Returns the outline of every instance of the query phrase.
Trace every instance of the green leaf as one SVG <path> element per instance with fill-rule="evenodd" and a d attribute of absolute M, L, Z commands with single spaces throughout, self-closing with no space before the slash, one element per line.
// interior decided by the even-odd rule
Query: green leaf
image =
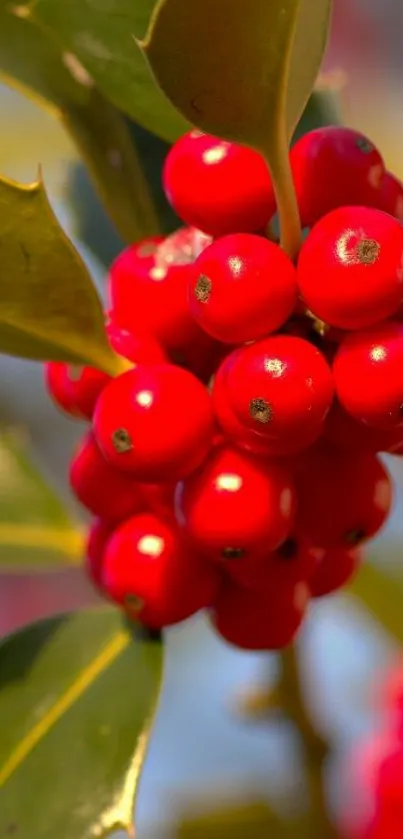
<path fill-rule="evenodd" d="M 151 719 L 161 682 L 162 660 L 162 645 L 123 626 L 117 609 L 101 609 L 54 618 L 29 627 L 0 643 L 0 717 L 3 725 L 0 746 L 0 834 L 39 839 L 97 839 L 118 828 L 131 830 L 133 802 L 147 745 Z"/>
<path fill-rule="evenodd" d="M 350 585 L 347 592 L 358 598 L 375 619 L 382 624 L 382 628 L 394 636 L 399 643 L 403 643 L 403 580 L 388 569 L 384 570 L 379 566 L 366 562 Z"/>
<path fill-rule="evenodd" d="M 287 826 L 281 822 L 265 802 L 245 802 L 244 804 L 224 806 L 219 809 L 210 809 L 206 800 L 203 807 L 204 812 L 202 816 L 185 816 L 175 831 L 175 839 L 285 839 L 290 836 Z M 300 835 L 298 832 L 292 835 Z"/>
<path fill-rule="evenodd" d="M 110 0 L 106 3 L 96 3 L 91 0 L 69 0 L 65 3 L 58 0 L 34 0 L 29 6 L 29 17 L 41 26 L 84 67 L 101 92 L 120 109 L 141 125 L 166 140 L 174 140 L 188 128 L 188 124 L 164 96 L 156 84 L 135 38 L 143 36 L 156 0 Z"/>
<path fill-rule="evenodd" d="M 108 345 L 104 327 L 104 318 L 101 303 L 84 263 L 60 226 L 49 204 L 42 181 L 26 186 L 0 178 L 0 235 L 1 255 L 0 286 L 0 352 L 32 359 L 66 361 L 91 364 L 113 374 L 117 371 L 117 358 Z"/>
<path fill-rule="evenodd" d="M 194 0 L 186 4 L 181 0 L 159 0 L 155 10 L 143 48 L 158 82 L 170 100 L 185 117 L 200 128 L 218 136 L 250 145 L 264 154 L 270 167 L 275 185 L 284 246 L 294 256 L 300 246 L 300 225 L 288 158 L 288 144 L 313 88 L 326 45 L 332 0 L 251 0 L 246 7 L 245 0 Z"/>
<path fill-rule="evenodd" d="M 84 157 L 113 222 L 124 241 L 132 241 L 158 232 L 159 224 L 141 167 L 137 159 L 124 118 L 112 104 L 102 96 L 90 77 L 76 59 L 54 42 L 29 19 L 29 12 L 26 5 L 0 0 L 0 78 L 52 111 L 67 128 Z"/>
<path fill-rule="evenodd" d="M 23 432 L 16 430 L 0 433 L 0 463 L 1 469 L 0 504 L 0 572 L 15 571 L 46 571 L 51 566 L 81 563 L 83 555 L 83 535 L 67 514 L 63 505 L 43 480 L 41 476 L 31 463 L 26 439 Z"/>

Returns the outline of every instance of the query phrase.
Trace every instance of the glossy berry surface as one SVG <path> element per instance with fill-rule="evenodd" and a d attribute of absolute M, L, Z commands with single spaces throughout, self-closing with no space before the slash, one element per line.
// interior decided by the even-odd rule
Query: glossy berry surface
<path fill-rule="evenodd" d="M 136 334 L 136 330 L 149 333 L 159 342 L 164 351 L 171 352 L 179 351 L 193 341 L 199 334 L 199 328 L 190 314 L 188 302 L 188 286 L 189 266 L 205 246 L 210 243 L 210 239 L 194 229 L 181 228 L 166 239 L 149 239 L 128 248 L 120 254 L 111 267 L 109 281 L 110 318 L 118 326 Z"/>
<path fill-rule="evenodd" d="M 296 500 L 292 479 L 287 470 L 274 464 L 261 464 L 258 459 L 249 457 L 234 448 L 223 445 L 217 448 L 198 471 L 182 483 L 176 497 L 177 518 L 197 547 L 204 551 L 211 559 L 237 562 L 251 560 L 264 556 L 283 542 L 290 533 L 294 521 Z"/>
<path fill-rule="evenodd" d="M 140 365 L 111 382 L 98 401 L 94 417 L 94 430 L 97 441 L 106 458 L 119 469 L 126 470 L 142 481 L 154 483 L 160 481 L 178 480 L 199 466 L 209 450 L 213 434 L 213 418 L 210 395 L 206 389 L 191 373 L 173 365 Z"/>
<path fill-rule="evenodd" d="M 214 564 L 202 561 L 187 549 L 176 530 L 152 514 L 143 514 L 129 519 L 115 531 L 108 543 L 103 562 L 102 583 L 109 596 L 127 609 L 128 613 L 149 627 L 158 628 L 184 620 L 202 608 L 210 606 L 217 594 L 220 578 L 218 571 Z"/>
<path fill-rule="evenodd" d="M 389 475 L 382 463 L 375 455 L 346 452 L 328 449 L 319 443 L 312 451 L 306 453 L 301 460 L 296 473 L 296 482 L 298 502 L 297 527 L 300 532 L 305 533 L 312 543 L 324 547 L 351 548 L 374 536 L 383 525 L 391 508 L 392 498 L 392 489 Z"/>
<path fill-rule="evenodd" d="M 309 590 L 305 580 L 291 581 L 268 576 L 265 583 L 255 589 L 247 588 L 228 581 L 222 586 L 210 615 L 213 626 L 226 641 L 242 649 L 251 650 L 273 650 L 280 649 L 291 643 L 302 623 L 309 601 Z"/>
<path fill-rule="evenodd" d="M 374 428 L 348 414 L 336 398 L 325 422 L 323 433 L 323 439 L 333 447 L 353 451 L 358 451 L 394 453 L 398 454 L 403 451 L 403 425 L 388 430 Z"/>
<path fill-rule="evenodd" d="M 85 567 L 88 576 L 97 588 L 103 590 L 102 585 L 102 569 L 104 553 L 108 542 L 112 534 L 114 527 L 111 523 L 99 518 L 95 518 L 90 527 L 87 535 L 85 551 Z"/>
<path fill-rule="evenodd" d="M 190 273 L 189 292 L 190 307 L 193 315 L 201 327 L 214 338 L 226 343 L 235 344 L 254 340 L 280 328 L 291 315 L 297 300 L 296 271 L 291 261 L 279 247 L 261 236 L 242 233 L 226 236 L 215 241 L 198 257 Z"/>
<path fill-rule="evenodd" d="M 345 410 L 358 420 L 380 429 L 392 429 L 403 425 L 403 324 L 391 321 L 361 332 L 347 336 L 340 345 L 333 366 L 335 385 L 338 398 Z"/>
<path fill-rule="evenodd" d="M 329 126 L 310 131 L 297 141 L 291 150 L 290 159 L 294 183 L 303 227 L 311 227 L 323 216 L 334 209 L 348 205 L 379 206 L 379 193 L 385 169 L 383 160 L 378 150 L 365 136 L 355 130 L 338 126 Z"/>
<path fill-rule="evenodd" d="M 45 386 L 52 400 L 58 409 L 71 416 L 78 419 L 82 418 L 75 405 L 70 380 L 68 373 L 68 364 L 60 362 L 47 362 L 44 367 Z"/>
<path fill-rule="evenodd" d="M 397 220 L 379 210 L 362 207 L 342 207 L 323 217 L 314 227 L 303 244 L 299 257 L 297 274 L 300 291 L 307 306 L 315 315 L 326 323 L 341 329 L 350 330 L 366 328 L 390 316 L 398 309 L 403 297 L 403 227 Z"/>
<path fill-rule="evenodd" d="M 379 209 L 383 210 L 393 216 L 400 221 L 403 222 L 403 183 L 390 172 L 386 172 L 383 178 L 380 193 Z"/>
<path fill-rule="evenodd" d="M 358 549 L 344 549 L 340 548 L 327 550 L 318 563 L 316 568 L 313 573 L 309 578 L 309 585 L 311 593 L 314 598 L 325 596 L 337 591 L 343 587 L 351 580 L 358 570 L 362 560 L 362 556 Z"/>
<path fill-rule="evenodd" d="M 276 207 L 273 188 L 267 165 L 258 153 L 246 147 L 225 141 L 198 131 L 191 131 L 179 139 L 173 146 L 167 156 L 163 174 L 163 181 L 165 192 L 177 215 L 185 222 L 215 237 L 238 232 L 258 232 L 264 228 L 275 213 Z"/>
<path fill-rule="evenodd" d="M 109 521 L 118 522 L 122 520 L 144 508 L 144 503 L 137 483 L 129 476 L 119 471 L 106 461 L 95 442 L 93 435 L 89 433 L 84 438 L 70 465 L 69 478 L 71 487 L 78 500 L 90 511 L 95 515 Z"/>
<path fill-rule="evenodd" d="M 137 329 L 135 332 L 124 329 L 115 324 L 113 321 L 109 321 L 106 326 L 106 331 L 110 345 L 120 355 L 134 363 L 163 363 L 167 361 L 167 357 L 161 346 L 151 333 L 143 333 Z"/>
<path fill-rule="evenodd" d="M 301 440 L 304 448 L 306 437 L 319 436 L 322 423 L 330 407 L 333 396 L 333 382 L 330 369 L 320 351 L 306 340 L 290 336 L 275 335 L 246 347 L 239 352 L 227 375 L 227 390 L 232 408 L 243 425 L 279 443 L 290 441 L 294 444 Z"/>

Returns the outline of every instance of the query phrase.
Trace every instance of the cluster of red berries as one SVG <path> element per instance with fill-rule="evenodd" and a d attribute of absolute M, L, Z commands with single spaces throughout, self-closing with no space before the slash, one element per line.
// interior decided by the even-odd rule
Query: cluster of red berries
<path fill-rule="evenodd" d="M 341 834 L 344 839 L 401 839 L 403 819 L 403 668 L 401 662 L 389 675 L 382 685 L 379 728 L 359 742 L 348 755 L 345 768 L 346 794 L 343 798 L 341 818 Z"/>
<path fill-rule="evenodd" d="M 47 365 L 48 387 L 57 403 L 71 414 L 88 418 L 93 426 L 71 466 L 71 485 L 79 500 L 97 517 L 88 541 L 88 567 L 93 580 L 108 595 L 152 629 L 177 622 L 206 607 L 217 630 L 227 640 L 246 649 L 276 649 L 290 642 L 300 625 L 310 599 L 342 587 L 359 566 L 359 547 L 380 529 L 391 507 L 390 477 L 376 453 L 403 451 L 403 187 L 385 168 L 380 153 L 364 136 L 347 128 L 331 127 L 307 133 L 291 150 L 291 164 L 305 238 L 296 265 L 265 232 L 277 209 L 267 165 L 255 151 L 194 131 L 181 138 L 168 153 L 164 173 L 166 195 L 187 226 L 166 239 L 152 239 L 125 249 L 110 271 L 107 331 L 112 347 L 134 366 L 115 380 L 88 367 L 75 373 L 63 363 Z"/>

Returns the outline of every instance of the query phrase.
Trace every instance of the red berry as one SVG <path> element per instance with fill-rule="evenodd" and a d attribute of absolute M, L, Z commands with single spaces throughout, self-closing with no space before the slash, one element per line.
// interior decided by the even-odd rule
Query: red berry
<path fill-rule="evenodd" d="M 93 521 L 89 528 L 87 536 L 85 556 L 86 570 L 89 577 L 97 588 L 102 589 L 102 564 L 106 546 L 112 534 L 114 527 L 111 523 L 99 518 Z"/>
<path fill-rule="evenodd" d="M 102 576 L 103 585 L 111 598 L 126 608 L 129 613 L 149 627 L 158 628 L 184 620 L 203 608 L 210 606 L 216 596 L 220 580 L 217 568 L 211 563 L 202 561 L 192 552 L 188 550 L 175 529 L 153 515 L 143 514 L 130 519 L 117 529 L 108 543 L 104 558 Z"/>
<path fill-rule="evenodd" d="M 205 332 L 200 329 L 198 333 L 188 344 L 184 344 L 179 352 L 171 352 L 171 362 L 188 370 L 204 383 L 208 383 L 210 379 L 221 360 L 228 351 L 228 347 L 214 340 Z"/>
<path fill-rule="evenodd" d="M 94 430 L 97 441 L 106 458 L 117 467 L 132 473 L 139 480 L 152 483 L 180 479 L 198 467 L 208 452 L 213 436 L 213 417 L 209 393 L 191 373 L 173 365 L 139 365 L 111 382 L 98 401 L 94 417 Z"/>
<path fill-rule="evenodd" d="M 227 374 L 227 391 L 231 407 L 245 427 L 259 432 L 274 443 L 283 444 L 290 443 L 303 449 L 308 438 L 310 444 L 319 436 L 324 419 L 330 407 L 333 395 L 333 382 L 330 369 L 320 351 L 307 341 L 296 337 L 279 335 L 270 337 L 240 350 Z"/>
<path fill-rule="evenodd" d="M 113 320 L 106 324 L 106 330 L 110 345 L 120 355 L 134 363 L 163 363 L 168 360 L 158 341 L 150 333 L 132 332 L 126 330 L 116 325 Z"/>
<path fill-rule="evenodd" d="M 68 367 L 66 363 L 56 362 L 48 362 L 44 364 L 45 384 L 48 392 L 56 406 L 64 412 L 76 418 L 81 418 L 81 417 L 75 406 L 68 371 Z"/>
<path fill-rule="evenodd" d="M 292 527 L 295 513 L 295 497 L 293 483 L 287 470 L 273 463 L 262 464 L 255 458 L 249 457 L 234 448 L 219 446 L 209 457 L 202 467 L 181 485 L 176 496 L 176 510 L 178 519 L 198 548 L 215 560 L 252 560 L 266 555 L 287 539 Z"/>
<path fill-rule="evenodd" d="M 312 230 L 304 243 L 299 256 L 297 276 L 301 293 L 309 309 L 319 318 L 329 324 L 344 330 L 363 329 L 392 315 L 399 307 L 403 298 L 403 227 L 398 221 L 382 211 L 363 207 L 344 207 L 330 213 L 319 221 Z"/>
<path fill-rule="evenodd" d="M 380 194 L 379 208 L 383 210 L 396 218 L 403 223 L 403 183 L 390 172 L 386 172 L 383 177 Z"/>
<path fill-rule="evenodd" d="M 291 261 L 279 247 L 261 236 L 245 233 L 229 235 L 215 241 L 198 257 L 189 275 L 189 295 L 191 311 L 199 324 L 207 333 L 218 340 L 232 344 L 254 340 L 280 328 L 291 315 L 297 300 L 296 271 Z"/>
<path fill-rule="evenodd" d="M 332 407 L 326 419 L 322 437 L 333 447 L 354 451 L 380 452 L 399 453 L 403 446 L 403 425 L 395 429 L 385 430 L 373 428 L 355 419 L 345 411 L 338 401 L 334 400 Z"/>
<path fill-rule="evenodd" d="M 130 332 L 151 333 L 164 349 L 170 352 L 180 351 L 198 337 L 200 330 L 190 313 L 188 301 L 188 285 L 189 267 L 199 253 L 212 240 L 191 228 L 179 229 L 165 240 L 150 239 L 126 249 L 117 259 L 112 266 L 109 279 L 109 295 L 111 307 L 111 317 L 114 323 Z"/>
<path fill-rule="evenodd" d="M 163 176 L 164 188 L 167 196 L 175 211 L 182 220 L 216 237 L 237 232 L 256 232 L 264 229 L 276 210 L 274 191 L 266 163 L 258 153 L 247 147 L 224 141 L 199 131 L 191 131 L 180 138 L 171 149 L 166 159 Z"/>
<path fill-rule="evenodd" d="M 274 650 L 283 648 L 290 644 L 300 627 L 309 602 L 309 589 L 305 580 L 291 581 L 287 578 L 268 577 L 265 585 L 261 585 L 258 589 L 245 588 L 229 581 L 223 584 L 211 614 L 212 623 L 220 635 L 228 642 L 242 649 L 251 650 Z"/>
<path fill-rule="evenodd" d="M 217 422 L 222 430 L 228 438 L 238 446 L 253 454 L 268 456 L 270 453 L 270 443 L 262 435 L 258 435 L 252 430 L 245 428 L 237 417 L 229 403 L 226 382 L 228 372 L 239 352 L 235 350 L 231 355 L 227 357 L 218 369 L 213 381 L 212 398 L 212 407 Z"/>
<path fill-rule="evenodd" d="M 336 126 L 328 126 L 310 131 L 297 141 L 290 152 L 290 160 L 300 213 L 303 227 L 311 227 L 323 216 L 332 210 L 347 205 L 379 206 L 379 192 L 385 169 L 383 160 L 379 152 L 365 136 L 352 129 Z"/>
<path fill-rule="evenodd" d="M 139 484 L 139 488 L 144 502 L 144 509 L 152 513 L 161 519 L 171 521 L 174 517 L 174 497 L 176 484 L 170 483 L 163 483 L 159 484 Z"/>
<path fill-rule="evenodd" d="M 144 508 L 144 503 L 137 483 L 129 476 L 121 473 L 105 460 L 98 448 L 90 432 L 84 438 L 70 465 L 69 479 L 71 487 L 80 502 L 95 515 L 109 521 L 118 522 L 122 520 Z"/>
<path fill-rule="evenodd" d="M 266 556 L 262 562 L 252 567 L 247 563 L 230 563 L 226 565 L 225 572 L 228 578 L 244 587 L 258 590 L 266 585 L 270 580 L 273 585 L 275 580 L 289 581 L 290 585 L 303 580 L 308 582 L 325 554 L 325 549 L 315 547 L 305 536 L 293 532 L 277 549 Z"/>
<path fill-rule="evenodd" d="M 392 491 L 389 475 L 379 459 L 370 453 L 359 453 L 355 456 L 350 452 L 328 449 L 319 444 L 302 458 L 297 471 L 296 482 L 298 502 L 297 525 L 298 531 L 306 535 L 314 544 L 325 548 L 330 547 L 341 548 L 352 547 L 374 536 L 384 523 L 390 510 L 392 499 Z"/>
<path fill-rule="evenodd" d="M 309 585 L 312 596 L 316 598 L 324 596 L 334 592 L 345 586 L 356 573 L 362 560 L 362 556 L 357 549 L 338 548 L 325 551 L 324 555 L 317 565 L 312 575 L 309 579 Z"/>
<path fill-rule="evenodd" d="M 347 336 L 341 344 L 334 361 L 333 371 L 337 396 L 343 407 L 357 420 L 379 429 L 392 429 L 403 426 L 403 324 L 389 321 L 365 331 Z"/>

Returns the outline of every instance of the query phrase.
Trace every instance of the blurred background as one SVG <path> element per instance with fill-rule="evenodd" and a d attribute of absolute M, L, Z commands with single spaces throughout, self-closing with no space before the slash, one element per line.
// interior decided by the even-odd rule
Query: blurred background
<path fill-rule="evenodd" d="M 171 821 L 187 796 L 219 788 L 230 799 L 259 794 L 281 810 L 301 795 L 297 745 L 287 727 L 272 721 L 256 722 L 239 720 L 234 703 L 240 689 L 275 676 L 277 663 L 268 656 L 238 653 L 217 640 L 201 617 L 167 633 L 167 664 L 164 694 L 144 774 L 138 808 L 138 837 L 169 837 Z M 307 697 L 321 728 L 335 748 L 329 767 L 329 801 L 336 807 L 340 788 L 337 769 L 344 750 L 354 739 L 376 725 L 376 714 L 370 699 L 373 684 L 399 651 L 395 642 L 369 614 L 348 597 L 331 598 L 314 609 L 299 641 L 305 664 Z M 335 0 L 333 30 L 323 71 L 341 74 L 343 115 L 346 124 L 361 129 L 380 147 L 388 168 L 403 179 L 403 2 L 397 0 Z M 35 179 L 38 163 L 42 164 L 44 179 L 56 213 L 82 253 L 101 292 L 104 286 L 106 266 L 122 245 L 99 202 L 70 138 L 53 117 L 15 91 L 0 85 L 1 132 L 0 137 L 0 172 L 25 183 Z M 66 481 L 67 464 L 83 428 L 56 413 L 44 391 L 41 366 L 2 357 L 0 361 L 0 421 L 24 430 L 23 445 L 34 465 L 80 527 L 82 519 L 69 494 Z M 31 620 L 90 601 L 93 596 L 79 571 L 54 571 L 41 575 L 8 575 L 1 578 L 0 599 L 0 633 L 5 634 Z M 402 558 L 403 520 L 403 463 L 397 458 L 387 458 L 396 482 L 395 514 L 370 555 L 394 574 Z M 0 452 L 0 506 L 15 489 L 15 461 Z M 164 150 L 162 142 L 157 150 L 160 157 Z"/>

